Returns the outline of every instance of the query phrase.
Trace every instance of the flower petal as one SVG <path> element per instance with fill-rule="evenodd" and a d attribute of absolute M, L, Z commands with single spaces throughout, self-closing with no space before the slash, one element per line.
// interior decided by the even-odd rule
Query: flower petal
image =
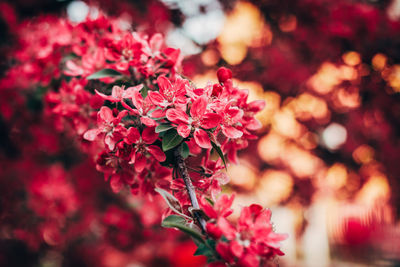
<path fill-rule="evenodd" d="M 230 107 L 225 111 L 227 115 L 231 118 L 232 123 L 231 125 L 238 122 L 242 118 L 244 114 L 243 110 L 239 109 L 235 107 Z"/>
<path fill-rule="evenodd" d="M 215 113 L 206 113 L 202 118 L 201 127 L 205 128 L 206 129 L 210 129 L 215 127 L 218 126 L 221 121 L 221 116 Z"/>
<path fill-rule="evenodd" d="M 165 92 L 166 91 L 170 89 L 171 89 L 172 85 L 168 78 L 167 78 L 164 76 L 159 76 L 157 79 L 157 83 L 159 87 L 159 91 L 163 96 Z"/>
<path fill-rule="evenodd" d="M 161 149 L 161 148 L 155 145 L 151 145 L 147 147 L 147 151 L 157 160 L 160 162 L 162 162 L 166 160 L 166 156 L 162 150 Z"/>
<path fill-rule="evenodd" d="M 114 87 L 113 85 L 112 92 L 111 96 L 120 101 L 122 98 L 122 94 L 123 96 L 124 89 L 119 86 L 115 85 Z"/>
<path fill-rule="evenodd" d="M 262 126 L 262 124 L 255 118 L 251 118 L 251 119 L 247 121 L 246 125 L 245 125 L 247 129 L 252 130 L 257 130 L 261 128 Z"/>
<path fill-rule="evenodd" d="M 211 149 L 212 147 L 209 136 L 208 135 L 205 131 L 200 129 L 196 129 L 194 133 L 194 137 L 196 144 L 203 148 L 207 149 Z"/>
<path fill-rule="evenodd" d="M 134 166 L 136 172 L 141 172 L 143 171 L 145 167 L 147 162 L 146 157 L 142 154 L 137 152 L 135 161 Z"/>
<path fill-rule="evenodd" d="M 247 109 L 248 111 L 256 113 L 264 109 L 266 104 L 264 100 L 256 100 L 254 101 L 253 101 L 249 103 L 248 102 L 248 107 Z"/>
<path fill-rule="evenodd" d="M 116 121 L 115 120 L 114 124 L 118 124 L 122 119 L 123 118 L 128 114 L 128 110 L 123 110 L 119 112 L 117 116 Z"/>
<path fill-rule="evenodd" d="M 109 96 L 102 93 L 101 93 L 95 89 L 95 93 L 102 98 L 102 99 L 107 100 L 111 102 L 119 102 L 119 99 L 114 98 L 113 96 Z"/>
<path fill-rule="evenodd" d="M 206 110 L 208 101 L 207 102 L 207 97 L 203 95 L 195 100 L 193 103 L 191 108 L 190 113 L 193 118 L 201 118 L 204 114 Z"/>
<path fill-rule="evenodd" d="M 140 91 L 143 87 L 143 84 L 139 84 L 139 85 L 133 87 L 129 87 L 125 90 L 123 94 L 123 98 L 130 98 L 134 97 L 136 91 Z"/>
<path fill-rule="evenodd" d="M 113 151 L 115 147 L 116 143 L 116 141 L 113 137 L 113 136 L 108 134 L 105 136 L 105 140 L 104 141 L 107 146 L 108 147 L 110 151 Z"/>
<path fill-rule="evenodd" d="M 143 130 L 142 135 L 142 137 L 143 141 L 147 144 L 151 144 L 155 142 L 158 138 L 158 134 L 156 133 L 155 132 L 155 127 L 147 127 Z"/>
<path fill-rule="evenodd" d="M 244 256 L 240 258 L 238 264 L 239 262 L 239 266 L 248 267 L 259 266 L 259 260 L 256 254 L 254 252 L 252 253 L 247 253 L 243 255 Z"/>
<path fill-rule="evenodd" d="M 154 120 L 146 116 L 144 116 L 140 118 L 140 121 L 145 125 L 149 127 L 155 127 L 157 124 L 158 123 Z"/>
<path fill-rule="evenodd" d="M 189 125 L 181 124 L 177 127 L 177 130 L 178 134 L 184 138 L 188 137 L 189 136 L 191 131 L 191 127 Z"/>
<path fill-rule="evenodd" d="M 133 127 L 130 127 L 128 130 L 126 137 L 126 143 L 130 144 L 134 144 L 139 142 L 140 138 L 140 135 L 139 130 Z"/>
<path fill-rule="evenodd" d="M 175 80 L 174 88 L 173 88 L 175 92 L 175 101 L 177 101 L 177 98 L 180 98 L 179 102 L 181 103 L 185 103 L 187 102 L 186 98 L 187 99 L 185 95 L 186 95 L 187 91 L 186 89 L 189 85 L 189 81 L 178 76 Z"/>
<path fill-rule="evenodd" d="M 179 124 L 189 124 L 189 116 L 183 111 L 179 109 L 168 109 L 166 113 L 166 115 L 169 121 Z"/>
<path fill-rule="evenodd" d="M 242 245 L 238 243 L 240 242 L 237 241 L 235 240 L 230 243 L 230 248 L 233 255 L 239 258 L 242 256 L 244 249 Z"/>
<path fill-rule="evenodd" d="M 155 105 L 159 106 L 160 107 L 165 107 L 166 105 L 166 103 L 164 103 L 165 98 L 158 92 L 154 91 L 149 91 L 148 93 L 148 97 L 151 102 Z"/>
<path fill-rule="evenodd" d="M 236 138 L 240 138 L 243 134 L 243 132 L 231 126 L 226 126 L 221 128 L 223 133 L 226 137 L 235 139 Z"/>
<path fill-rule="evenodd" d="M 142 109 L 143 107 L 143 98 L 140 92 L 140 90 L 136 90 L 135 92 L 134 90 L 133 97 L 131 99 L 134 105 L 137 109 Z"/>
<path fill-rule="evenodd" d="M 220 217 L 217 222 L 217 224 L 222 231 L 225 237 L 229 240 L 234 240 L 236 236 L 236 230 L 225 218 L 221 217 Z"/>
<path fill-rule="evenodd" d="M 99 130 L 97 129 L 91 129 L 87 131 L 86 131 L 83 136 L 84 139 L 90 141 L 94 141 L 98 134 L 99 134 Z"/>
<path fill-rule="evenodd" d="M 97 115 L 97 120 L 99 124 L 101 124 L 105 122 L 107 123 L 111 123 L 113 121 L 114 117 L 111 109 L 105 106 L 102 106 L 100 110 Z"/>
<path fill-rule="evenodd" d="M 207 232 L 213 239 L 217 239 L 217 240 L 222 236 L 222 232 L 221 229 L 214 224 L 212 223 L 207 223 L 206 228 Z"/>

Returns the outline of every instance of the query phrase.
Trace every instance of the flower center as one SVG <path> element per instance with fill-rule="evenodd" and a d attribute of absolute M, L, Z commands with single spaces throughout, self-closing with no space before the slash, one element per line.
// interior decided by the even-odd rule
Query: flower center
<path fill-rule="evenodd" d="M 201 122 L 200 118 L 192 118 L 192 125 L 196 128 L 200 127 L 201 123 Z"/>
<path fill-rule="evenodd" d="M 124 58 L 128 60 L 132 58 L 133 57 L 133 53 L 132 50 L 131 50 L 127 48 L 125 48 L 124 50 L 123 48 L 122 54 L 124 57 Z"/>
<path fill-rule="evenodd" d="M 226 115 L 224 118 L 224 124 L 227 125 L 232 125 L 233 124 L 233 120 L 231 116 L 230 115 Z"/>
<path fill-rule="evenodd" d="M 174 98 L 174 92 L 170 90 L 166 90 L 165 92 L 164 90 L 164 97 L 170 102 L 172 102 Z"/>
<path fill-rule="evenodd" d="M 103 132 L 105 133 L 112 134 L 114 129 L 114 124 L 112 123 L 108 123 L 104 124 Z"/>
<path fill-rule="evenodd" d="M 142 154 L 145 154 L 146 152 L 146 147 L 145 142 L 144 144 L 142 140 L 140 141 L 136 144 L 137 153 L 138 152 Z"/>
<path fill-rule="evenodd" d="M 242 231 L 241 233 L 237 233 L 236 238 L 236 239 L 241 245 L 245 247 L 249 247 L 251 243 L 251 237 L 253 236 L 253 232 L 248 230 L 249 231 Z"/>

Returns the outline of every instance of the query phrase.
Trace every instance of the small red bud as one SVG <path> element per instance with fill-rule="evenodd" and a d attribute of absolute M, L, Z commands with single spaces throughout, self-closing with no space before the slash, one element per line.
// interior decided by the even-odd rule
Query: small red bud
<path fill-rule="evenodd" d="M 112 111 L 114 117 L 118 116 L 119 112 L 117 108 L 113 108 Z"/>
<path fill-rule="evenodd" d="M 229 79 L 233 78 L 232 77 L 232 71 L 230 69 L 223 67 L 222 67 L 218 69 L 217 74 L 218 79 L 220 83 L 223 83 Z"/>
<path fill-rule="evenodd" d="M 212 96 L 219 96 L 221 94 L 222 90 L 222 86 L 218 84 L 214 84 L 213 87 Z"/>
<path fill-rule="evenodd" d="M 217 226 L 211 223 L 207 223 L 206 228 L 207 232 L 211 237 L 215 239 L 219 239 L 222 235 L 223 234 L 221 229 Z"/>

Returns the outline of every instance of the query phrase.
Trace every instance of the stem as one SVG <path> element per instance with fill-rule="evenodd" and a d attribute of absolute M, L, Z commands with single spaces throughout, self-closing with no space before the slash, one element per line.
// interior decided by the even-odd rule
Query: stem
<path fill-rule="evenodd" d="M 177 168 L 181 176 L 184 181 L 189 197 L 191 203 L 193 208 L 197 210 L 199 210 L 200 209 L 196 195 L 195 190 L 188 172 L 187 167 L 183 158 L 179 151 L 180 151 L 179 146 L 178 149 L 175 149 L 175 154 L 177 166 Z M 199 224 L 204 234 L 205 232 L 206 234 L 206 222 L 203 217 L 201 217 L 199 213 L 194 212 L 193 214 L 195 218 Z"/>

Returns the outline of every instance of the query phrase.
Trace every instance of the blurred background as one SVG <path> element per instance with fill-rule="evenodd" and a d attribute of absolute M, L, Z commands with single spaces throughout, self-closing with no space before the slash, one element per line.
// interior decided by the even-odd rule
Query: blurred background
<path fill-rule="evenodd" d="M 79 22 L 102 11 L 110 16 L 120 16 L 137 31 L 163 33 L 169 46 L 180 48 L 185 57 L 182 73 L 200 87 L 217 80 L 215 73 L 219 66 L 231 67 L 236 86 L 250 90 L 250 99 L 264 99 L 267 107 L 257 116 L 264 127 L 258 131 L 259 138 L 240 154 L 239 165 L 229 165 L 228 171 L 231 181 L 225 192 L 236 192 L 235 207 L 256 202 L 272 210 L 275 231 L 290 234 L 282 248 L 286 255 L 279 259 L 280 266 L 400 266 L 400 0 L 332 0 L 264 0 L 242 1 L 214 0 L 110 1 L 15 0 L 0 3 L 0 69 L 3 74 L 12 64 L 6 55 L 15 44 L 20 25 L 41 15 L 54 16 L 67 16 L 70 21 Z M 90 162 L 76 164 L 70 151 L 63 151 L 63 167 L 53 164 L 34 171 L 36 177 L 27 189 L 19 187 L 17 177 L 25 174 L 20 168 L 29 169 L 30 164 L 22 160 L 9 137 L 13 130 L 5 118 L 10 111 L 3 106 L 0 123 L 1 127 L 0 212 L 0 261 L 10 266 L 128 266 L 203 266 L 204 258 L 191 256 L 195 249 L 191 242 L 173 231 L 159 230 L 163 235 L 151 234 L 139 228 L 144 224 L 151 225 L 158 220 L 158 209 L 145 202 L 140 202 L 141 208 L 149 206 L 147 214 L 129 212 L 137 203 L 130 197 L 113 196 Z M 41 185 L 50 176 L 60 178 L 53 181 L 49 190 L 63 194 L 64 209 L 71 213 L 64 223 L 68 224 L 68 233 L 57 232 L 48 212 L 44 208 L 53 198 L 44 192 Z M 78 176 L 94 177 L 86 184 L 65 182 L 68 176 Z M 49 142 L 49 135 L 36 128 L 37 137 Z M 101 195 L 90 196 L 94 183 Z M 31 207 L 23 207 L 27 198 L 33 203 Z M 40 154 L 49 154 L 50 143 Z M 18 220 L 15 214 L 18 209 L 24 210 Z M 84 191 L 87 199 L 75 197 Z"/>

